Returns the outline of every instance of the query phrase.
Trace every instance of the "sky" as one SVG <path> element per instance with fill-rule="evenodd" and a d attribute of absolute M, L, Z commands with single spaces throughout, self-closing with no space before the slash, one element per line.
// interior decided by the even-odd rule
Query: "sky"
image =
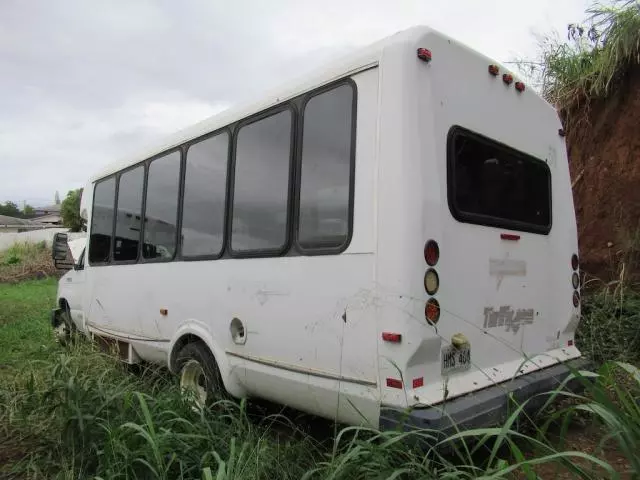
<path fill-rule="evenodd" d="M 529 3 L 512 0 L 319 0 L 239 0 L 224 2 L 216 0 L 29 0 L 0 0 L 0 203 L 7 200 L 39 206 L 52 203 L 57 190 L 63 199 L 68 190 L 81 187 L 93 173 L 171 133 L 252 97 L 317 67 L 327 60 L 414 25 L 427 24 L 501 62 L 536 57 L 538 35 L 556 31 L 563 35 L 569 23 L 583 20 L 590 0 L 537 0 Z"/>

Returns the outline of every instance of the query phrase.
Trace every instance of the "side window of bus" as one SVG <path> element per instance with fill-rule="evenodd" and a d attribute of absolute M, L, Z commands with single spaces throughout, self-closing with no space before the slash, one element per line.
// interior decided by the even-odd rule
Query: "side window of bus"
<path fill-rule="evenodd" d="M 307 102 L 303 112 L 303 126 L 298 233 L 298 244 L 304 249 L 338 248 L 345 245 L 349 236 L 350 192 L 353 150 L 352 141 L 353 130 L 352 125 L 354 91 L 351 85 L 345 84 L 313 97 Z"/>
<path fill-rule="evenodd" d="M 292 125 L 292 114 L 290 110 L 284 110 L 241 127 L 237 135 L 233 198 L 231 250 L 237 253 L 256 251 L 279 253 L 287 243 Z"/>
<path fill-rule="evenodd" d="M 219 255 L 222 251 L 224 235 L 225 209 L 229 135 L 226 131 L 190 146 L 187 152 L 186 163 L 181 240 L 182 255 L 189 257 L 209 255 Z"/>
<path fill-rule="evenodd" d="M 117 198 L 116 222 L 114 242 L 114 261 L 135 261 L 138 257 L 138 249 L 140 238 L 140 233 L 142 202 L 144 175 L 144 167 L 140 166 L 120 174 Z"/>
<path fill-rule="evenodd" d="M 89 244 L 89 260 L 91 264 L 108 262 L 110 260 L 111 242 L 113 223 L 115 192 L 115 176 L 96 184 L 94 192 L 94 198 L 92 211 L 91 230 Z"/>
<path fill-rule="evenodd" d="M 158 259 L 169 260 L 173 258 L 176 250 L 177 230 L 177 220 L 180 174 L 180 152 L 176 151 L 152 161 L 149 165 L 144 220 L 144 232 L 143 255 L 145 259 Z"/>

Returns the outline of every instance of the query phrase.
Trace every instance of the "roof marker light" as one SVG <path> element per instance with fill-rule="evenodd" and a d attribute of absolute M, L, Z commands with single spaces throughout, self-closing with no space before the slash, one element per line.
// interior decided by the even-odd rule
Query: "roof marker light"
<path fill-rule="evenodd" d="M 510 85 L 513 81 L 513 77 L 511 74 L 505 73 L 502 78 L 504 83 L 508 85 Z"/>
<path fill-rule="evenodd" d="M 488 71 L 491 75 L 496 76 L 499 74 L 499 67 L 496 65 L 491 64 L 488 68 Z"/>
<path fill-rule="evenodd" d="M 524 92 L 525 90 L 525 84 L 522 82 L 516 82 L 515 85 L 515 89 L 520 92 Z"/>
<path fill-rule="evenodd" d="M 432 59 L 432 55 L 431 51 L 425 48 L 418 48 L 417 51 L 417 55 L 419 59 L 426 62 L 430 62 Z"/>

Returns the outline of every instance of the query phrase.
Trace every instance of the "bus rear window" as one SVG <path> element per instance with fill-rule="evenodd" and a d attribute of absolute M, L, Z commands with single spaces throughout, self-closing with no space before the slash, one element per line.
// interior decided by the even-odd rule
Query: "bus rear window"
<path fill-rule="evenodd" d="M 545 162 L 487 138 L 455 126 L 448 136 L 448 199 L 451 212 L 456 219 L 463 222 L 537 233 L 547 234 L 551 227 L 551 173 Z"/>

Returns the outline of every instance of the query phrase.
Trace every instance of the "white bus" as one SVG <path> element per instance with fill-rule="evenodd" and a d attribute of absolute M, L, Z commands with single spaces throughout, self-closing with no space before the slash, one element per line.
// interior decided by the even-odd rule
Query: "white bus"
<path fill-rule="evenodd" d="M 378 42 L 244 108 L 230 109 L 179 133 L 153 149 L 110 166 L 92 177 L 85 187 L 80 210 L 87 221 L 87 246 L 76 266 L 61 279 L 52 324 L 63 337 L 72 329 L 116 345 L 123 361 L 166 364 L 203 406 L 219 395 L 265 399 L 343 423 L 387 428 L 395 426 L 408 408 L 407 425 L 436 429 L 490 423 L 505 414 L 509 392 L 521 400 L 549 389 L 585 363 L 573 341 L 581 310 L 576 224 L 563 128 L 553 107 L 496 63 L 428 27 L 415 27 Z"/>

